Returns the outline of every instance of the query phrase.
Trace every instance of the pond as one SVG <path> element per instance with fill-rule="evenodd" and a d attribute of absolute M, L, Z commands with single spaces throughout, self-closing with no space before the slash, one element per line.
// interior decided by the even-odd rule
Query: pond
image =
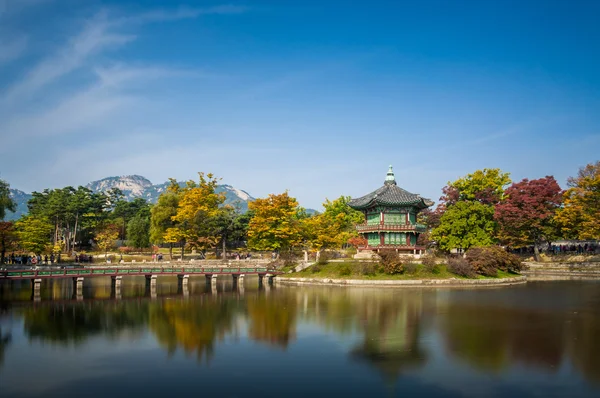
<path fill-rule="evenodd" d="M 117 299 L 111 293 L 110 282 L 102 278 L 84 281 L 83 297 L 74 298 L 71 281 L 43 281 L 40 302 L 31 301 L 31 287 L 27 281 L 4 284 L 0 293 L 0 396 L 7 397 L 151 397 L 217 394 L 222 397 L 413 396 L 438 397 L 516 397 L 541 396 L 600 397 L 600 281 L 531 282 L 514 287 L 467 289 L 387 289 L 324 287 L 259 287 L 256 279 L 247 278 L 242 292 L 226 280 L 219 280 L 215 291 L 199 278 L 191 278 L 189 294 L 182 295 L 175 279 L 159 278 L 155 296 L 150 297 L 142 279 L 124 278 L 121 297 Z"/>

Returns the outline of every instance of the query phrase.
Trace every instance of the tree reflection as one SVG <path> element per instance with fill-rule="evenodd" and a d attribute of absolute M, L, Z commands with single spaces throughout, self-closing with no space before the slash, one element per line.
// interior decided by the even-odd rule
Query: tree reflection
<path fill-rule="evenodd" d="M 393 381 L 404 371 L 422 366 L 426 361 L 426 354 L 420 344 L 420 338 L 422 307 L 420 297 L 405 296 L 398 298 L 391 297 L 387 300 L 373 300 L 363 301 L 358 307 L 358 314 L 363 323 L 364 334 L 362 344 L 352 351 L 352 356 L 356 358 L 367 362 L 379 370 L 387 380 Z"/>
<path fill-rule="evenodd" d="M 423 299 L 422 292 L 390 290 L 379 291 L 367 289 L 316 289 L 308 295 L 306 290 L 296 293 L 300 312 L 307 320 L 315 321 L 329 330 L 333 330 L 341 334 L 357 332 L 362 335 L 361 343 L 352 349 L 350 354 L 352 358 L 368 364 L 378 370 L 389 381 L 395 380 L 401 372 L 419 367 L 425 364 L 427 357 L 425 350 L 421 347 L 420 339 L 424 309 L 430 303 Z"/>
<path fill-rule="evenodd" d="M 248 334 L 250 338 L 255 340 L 284 348 L 295 338 L 296 322 L 296 299 L 292 295 L 286 294 L 281 294 L 276 297 L 268 297 L 263 294 L 247 298 L 247 312 L 249 320 Z"/>
<path fill-rule="evenodd" d="M 207 360 L 211 358 L 214 352 L 214 345 L 216 340 L 222 340 L 226 334 L 233 330 L 235 310 L 235 303 L 231 300 L 218 296 L 214 298 L 203 299 L 199 305 L 199 301 L 171 300 L 160 303 L 153 304 L 150 308 L 149 326 L 155 335 L 159 343 L 172 355 L 179 347 L 187 354 L 195 352 L 199 360 L 205 356 Z"/>
<path fill-rule="evenodd" d="M 4 360 L 4 356 L 6 348 L 10 345 L 12 339 L 12 335 L 10 332 L 4 333 L 3 333 L 1 327 L 0 330 L 0 367 L 2 367 Z"/>
<path fill-rule="evenodd" d="M 147 304 L 136 302 L 120 302 L 109 305 L 102 303 L 92 303 L 42 306 L 29 308 L 24 311 L 24 327 L 26 335 L 31 339 L 37 339 L 41 341 L 59 344 L 80 344 L 93 335 L 103 334 L 113 337 L 125 329 L 141 330 L 147 319 Z"/>
<path fill-rule="evenodd" d="M 600 382 L 600 343 L 598 339 L 600 332 L 600 317 L 593 312 L 580 314 L 571 312 L 567 314 L 557 309 L 548 310 L 508 307 L 491 307 L 487 305 L 456 303 L 448 306 L 441 324 L 441 329 L 448 352 L 473 367 L 487 371 L 500 372 L 512 367 L 517 363 L 553 374 L 557 373 L 563 362 L 567 360 L 588 380 Z"/>

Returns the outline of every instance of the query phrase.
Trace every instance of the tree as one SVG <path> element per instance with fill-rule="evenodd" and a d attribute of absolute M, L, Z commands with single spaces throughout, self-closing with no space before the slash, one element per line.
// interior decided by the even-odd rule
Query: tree
<path fill-rule="evenodd" d="M 569 188 L 564 194 L 564 207 L 557 212 L 556 221 L 559 225 L 564 235 L 569 238 L 586 239 L 600 239 L 600 160 L 579 169 L 577 177 L 570 177 L 567 184 Z"/>
<path fill-rule="evenodd" d="M 53 242 L 54 246 L 64 244 L 67 251 L 71 251 L 79 239 L 92 237 L 92 230 L 102 222 L 106 216 L 106 209 L 108 205 L 108 196 L 101 193 L 94 193 L 87 188 L 81 186 L 76 189 L 69 186 L 61 189 L 45 190 L 41 193 L 33 192 L 28 204 L 29 214 L 34 217 L 48 219 L 54 226 L 54 233 Z"/>
<path fill-rule="evenodd" d="M 96 236 L 96 243 L 100 249 L 104 250 L 105 254 L 105 258 L 107 258 L 108 249 L 114 247 L 115 243 L 119 236 L 120 228 L 118 225 L 111 223 L 107 223 L 101 227 Z"/>
<path fill-rule="evenodd" d="M 131 201 L 127 201 L 119 198 L 115 204 L 111 215 L 115 223 L 118 221 L 121 226 L 121 239 L 127 239 L 127 225 L 129 221 L 138 216 L 150 218 L 151 206 L 144 198 L 136 198 Z"/>
<path fill-rule="evenodd" d="M 488 245 L 494 242 L 494 234 L 496 227 L 494 219 L 494 207 L 503 199 L 505 187 L 511 182 L 508 173 L 504 173 L 499 169 L 484 169 L 477 171 L 448 184 L 443 190 L 444 196 L 440 197 L 441 203 L 436 210 L 437 214 L 443 213 L 439 220 L 439 225 L 431 231 L 431 239 L 438 241 L 440 248 L 448 251 L 455 248 L 467 249 L 472 246 Z M 436 223 L 435 216 L 430 222 Z"/>
<path fill-rule="evenodd" d="M 459 201 L 447 209 L 441 218 L 439 226 L 432 231 L 432 238 L 436 241 L 441 249 L 448 251 L 455 248 L 467 249 L 473 246 L 486 246 L 494 243 L 494 232 L 497 224 L 493 221 L 494 209 L 491 205 L 485 205 L 477 201 Z"/>
<path fill-rule="evenodd" d="M 39 254 L 45 251 L 48 247 L 51 240 L 53 227 L 47 219 L 30 216 L 25 216 L 16 222 L 15 226 L 20 245 L 25 251 L 32 252 L 36 254 Z"/>
<path fill-rule="evenodd" d="M 6 215 L 7 210 L 12 212 L 16 212 L 16 204 L 10 195 L 10 187 L 8 183 L 3 180 L 0 180 L 0 221 L 3 221 Z"/>
<path fill-rule="evenodd" d="M 347 244 L 349 239 L 358 236 L 354 225 L 364 223 L 364 214 L 351 208 L 347 204 L 351 198 L 345 196 L 341 196 L 333 201 L 327 199 L 323 204 L 325 212 L 307 218 L 303 220 L 304 232 L 305 237 L 310 248 L 317 251 L 317 259 L 320 255 L 321 250 L 325 249 L 342 248 L 344 244 Z"/>
<path fill-rule="evenodd" d="M 439 199 L 448 207 L 460 201 L 477 201 L 483 204 L 490 205 L 494 205 L 500 201 L 503 197 L 505 187 L 511 183 L 509 173 L 505 173 L 498 169 L 489 169 L 485 168 L 482 170 L 478 170 L 453 182 L 449 182 L 447 186 L 443 188 L 444 195 Z"/>
<path fill-rule="evenodd" d="M 14 224 L 11 222 L 0 221 L 0 244 L 1 248 L 0 259 L 0 263 L 4 264 L 7 250 L 12 248 L 16 242 L 17 238 L 14 228 Z"/>
<path fill-rule="evenodd" d="M 254 250 L 277 251 L 288 250 L 300 244 L 302 240 L 301 227 L 299 219 L 299 208 L 298 203 L 295 198 L 289 196 L 287 192 L 277 195 L 271 194 L 266 198 L 257 200 L 249 203 L 250 210 L 254 211 L 254 215 L 250 221 L 248 231 L 248 246 Z"/>
<path fill-rule="evenodd" d="M 532 180 L 525 179 L 518 183 L 512 184 L 505 192 L 505 199 L 495 207 L 494 219 L 498 222 L 499 229 L 498 234 L 500 241 L 513 247 L 520 247 L 533 244 L 536 260 L 540 262 L 538 244 L 548 241 L 556 237 L 557 233 L 556 223 L 554 221 L 555 214 L 562 202 L 562 190 L 552 175 L 540 179 Z"/>
<path fill-rule="evenodd" d="M 150 226 L 150 222 L 149 218 L 141 214 L 138 214 L 128 222 L 127 227 L 128 245 L 132 246 L 139 249 L 147 248 L 150 244 L 149 235 Z"/>
<path fill-rule="evenodd" d="M 203 250 L 214 245 L 213 244 L 217 239 L 219 229 L 216 223 L 216 217 L 219 212 L 219 205 L 223 203 L 225 199 L 224 193 L 215 193 L 219 180 L 210 173 L 206 174 L 199 172 L 199 184 L 192 181 L 188 181 L 185 187 L 176 191 L 179 196 L 177 212 L 171 219 L 176 224 L 166 230 L 165 237 L 165 241 L 172 241 L 177 238 L 182 245 L 181 256 L 183 260 L 184 246 L 186 243 L 190 246 Z"/>
<path fill-rule="evenodd" d="M 441 203 L 433 210 L 426 208 L 420 211 L 417 216 L 417 220 L 418 224 L 426 225 L 427 231 L 418 235 L 417 244 L 420 245 L 427 246 L 431 241 L 431 233 L 433 229 L 437 228 L 440 224 L 442 215 L 443 215 L 446 209 L 446 205 L 443 203 Z"/>
<path fill-rule="evenodd" d="M 157 203 L 151 208 L 150 239 L 151 242 L 156 244 L 165 243 L 169 243 L 169 250 L 170 260 L 172 260 L 172 254 L 173 244 L 179 240 L 167 240 L 167 229 L 176 227 L 172 217 L 176 216 L 179 202 L 179 195 L 170 188 L 165 192 L 158 197 Z"/>

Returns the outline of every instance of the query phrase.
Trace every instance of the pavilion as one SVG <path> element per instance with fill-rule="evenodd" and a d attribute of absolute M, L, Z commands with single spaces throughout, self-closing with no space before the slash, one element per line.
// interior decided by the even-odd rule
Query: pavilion
<path fill-rule="evenodd" d="M 366 239 L 367 245 L 358 248 L 357 258 L 384 250 L 395 250 L 399 253 L 410 254 L 422 254 L 426 247 L 417 245 L 418 235 L 426 231 L 426 226 L 417 224 L 417 215 L 420 211 L 433 205 L 432 201 L 407 191 L 397 185 L 391 164 L 383 186 L 367 195 L 351 200 L 348 204 L 351 208 L 361 211 L 365 214 L 365 223 L 356 225 L 358 233 Z"/>

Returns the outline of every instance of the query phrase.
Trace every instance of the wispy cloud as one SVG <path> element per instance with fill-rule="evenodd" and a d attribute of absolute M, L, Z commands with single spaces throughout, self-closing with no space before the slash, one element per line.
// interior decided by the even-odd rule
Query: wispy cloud
<path fill-rule="evenodd" d="M 181 7 L 175 10 L 155 10 L 137 15 L 127 17 L 116 20 L 117 23 L 137 23 L 141 24 L 145 23 L 165 21 L 172 21 L 184 19 L 196 18 L 203 15 L 220 14 L 238 14 L 246 12 L 248 8 L 243 6 L 229 5 L 222 5 L 218 6 L 201 8 Z"/>
<path fill-rule="evenodd" d="M 114 126 L 117 115 L 151 97 L 149 89 L 154 84 L 166 78 L 204 78 L 210 75 L 200 71 L 140 63 L 133 60 L 111 60 L 107 55 L 113 50 L 126 45 L 137 38 L 137 31 L 132 28 L 132 23 L 143 24 L 159 21 L 171 21 L 184 18 L 194 18 L 204 14 L 227 14 L 243 12 L 244 8 L 232 5 L 199 9 L 180 8 L 172 11 L 158 10 L 122 18 L 105 9 L 84 21 L 80 30 L 31 68 L 22 79 L 7 87 L 4 93 L 0 93 L 0 129 L 7 137 L 1 150 L 5 153 L 20 145 L 25 137 L 49 137 L 84 131 L 92 127 L 98 128 Z M 9 51 L 3 51 L 0 61 L 14 59 L 26 45 L 25 41 L 13 45 Z"/>
<path fill-rule="evenodd" d="M 81 67 L 90 56 L 106 49 L 121 46 L 133 40 L 135 36 L 110 31 L 110 26 L 106 12 L 100 12 L 91 19 L 87 21 L 82 31 L 70 40 L 55 53 L 43 60 L 28 73 L 24 79 L 11 86 L 3 97 L 3 103 L 13 103 L 33 94 L 43 87 Z"/>

